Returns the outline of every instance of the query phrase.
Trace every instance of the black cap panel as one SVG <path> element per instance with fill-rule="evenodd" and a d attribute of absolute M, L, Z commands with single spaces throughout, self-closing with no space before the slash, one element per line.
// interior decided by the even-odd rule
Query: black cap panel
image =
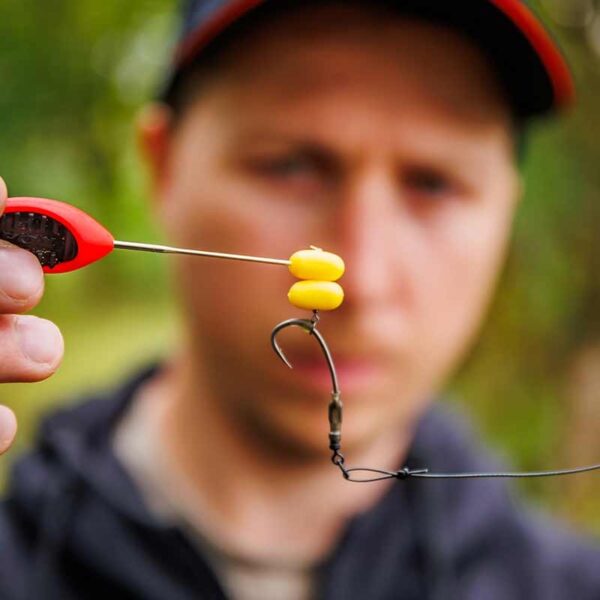
<path fill-rule="evenodd" d="M 571 103 L 574 97 L 573 83 L 567 66 L 553 41 L 524 3 L 513 0 L 379 0 L 398 9 L 400 14 L 406 14 L 454 28 L 467 36 L 485 53 L 503 85 L 516 118 L 523 120 L 546 113 Z M 189 66 L 201 58 L 206 47 L 233 24 L 241 20 L 258 7 L 266 9 L 277 5 L 290 4 L 289 0 L 194 0 L 184 0 L 182 8 L 182 24 L 178 51 L 162 95 L 163 100 L 169 102 L 173 90 L 184 76 Z M 300 5 L 304 0 L 296 0 Z"/>

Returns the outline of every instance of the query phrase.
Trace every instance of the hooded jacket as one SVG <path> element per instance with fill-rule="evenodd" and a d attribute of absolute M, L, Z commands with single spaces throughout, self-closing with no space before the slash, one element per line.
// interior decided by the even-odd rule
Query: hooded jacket
<path fill-rule="evenodd" d="M 226 600 L 226 595 L 209 564 L 183 532 L 156 521 L 111 448 L 111 432 L 128 407 L 139 385 L 156 371 L 152 367 L 113 393 L 102 394 L 52 416 L 42 425 L 36 449 L 15 465 L 6 498 L 0 505 L 0 600 L 75 600 L 108 598 L 151 600 Z M 351 520 L 333 552 L 318 572 L 318 600 L 600 600 L 600 547 L 562 531 L 517 507 L 501 480 L 412 480 L 396 482 L 375 507 Z M 489 469 L 492 462 L 461 422 L 437 406 L 425 416 L 419 427 L 406 464 L 412 468 L 427 466 L 438 471 L 477 471 Z"/>

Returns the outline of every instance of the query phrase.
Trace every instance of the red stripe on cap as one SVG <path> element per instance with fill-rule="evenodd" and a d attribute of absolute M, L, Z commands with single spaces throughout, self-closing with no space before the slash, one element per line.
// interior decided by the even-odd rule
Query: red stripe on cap
<path fill-rule="evenodd" d="M 550 78 L 554 91 L 554 103 L 557 108 L 565 107 L 574 103 L 576 95 L 575 86 L 571 71 L 566 61 L 554 41 L 534 14 L 519 0 L 488 0 L 499 10 L 508 17 L 528 41 L 540 59 Z"/>
<path fill-rule="evenodd" d="M 193 59 L 199 52 L 203 48 L 229 26 L 244 14 L 264 2 L 264 0 L 240 0 L 228 4 L 200 27 L 189 35 L 187 39 L 181 44 L 177 50 L 175 57 L 175 63 L 178 68 L 182 67 L 193 60 Z"/>

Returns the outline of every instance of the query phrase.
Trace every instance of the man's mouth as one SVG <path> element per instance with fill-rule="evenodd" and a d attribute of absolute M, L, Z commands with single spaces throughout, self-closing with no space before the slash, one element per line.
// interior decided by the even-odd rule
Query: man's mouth
<path fill-rule="evenodd" d="M 334 357 L 334 362 L 340 389 L 347 392 L 355 392 L 373 387 L 382 380 L 385 371 L 383 362 L 367 357 Z M 301 384 L 312 389 L 322 391 L 332 391 L 332 379 L 325 357 L 302 358 L 290 359 L 295 374 L 299 379 L 303 380 Z"/>

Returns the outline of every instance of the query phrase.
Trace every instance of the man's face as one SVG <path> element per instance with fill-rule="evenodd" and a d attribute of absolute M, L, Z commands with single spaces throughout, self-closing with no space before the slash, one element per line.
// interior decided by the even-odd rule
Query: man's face
<path fill-rule="evenodd" d="M 509 114 L 492 72 L 477 49 L 451 31 L 415 21 L 389 18 L 352 8 L 315 8 L 275 20 L 239 43 L 225 69 L 207 83 L 169 139 L 160 180 L 161 216 L 172 242 L 185 247 L 284 258 L 312 244 L 343 256 L 348 272 L 341 281 L 346 293 L 346 303 L 336 312 L 322 315 L 321 328 L 336 361 L 345 408 L 344 445 L 348 450 L 386 432 L 410 428 L 469 345 L 481 319 L 503 257 L 517 194 Z M 177 280 L 186 310 L 192 356 L 199 378 L 206 382 L 202 400 L 265 441 L 304 454 L 326 449 L 328 425 L 326 417 L 331 385 L 322 354 L 314 340 L 293 329 L 279 339 L 295 370 L 287 370 L 273 354 L 268 340 L 272 326 L 289 317 L 310 317 L 289 305 L 285 296 L 294 280 L 285 268 L 190 258 L 177 261 Z"/>

